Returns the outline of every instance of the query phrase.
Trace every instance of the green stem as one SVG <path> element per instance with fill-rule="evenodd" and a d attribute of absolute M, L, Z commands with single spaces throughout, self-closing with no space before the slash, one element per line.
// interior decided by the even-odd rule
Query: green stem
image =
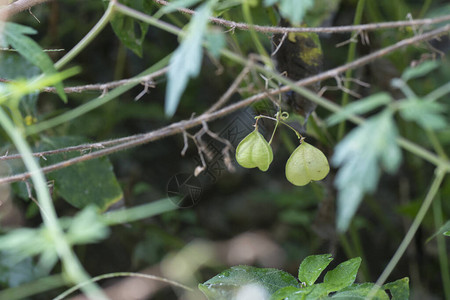
<path fill-rule="evenodd" d="M 271 60 L 267 52 L 261 43 L 260 39 L 259 39 L 257 34 L 252 25 L 253 25 L 253 21 L 252 16 L 250 12 L 250 6 L 249 1 L 243 1 L 242 5 L 242 9 L 245 20 L 248 25 L 249 23 L 249 32 L 258 52 L 261 56 L 263 59 L 265 64 L 271 67 L 273 67 L 272 61 Z"/>
<path fill-rule="evenodd" d="M 305 88 L 298 86 L 292 81 L 283 76 L 281 76 L 275 72 L 254 63 L 253 67 L 258 71 L 270 78 L 277 80 L 281 83 L 290 87 L 295 92 L 303 96 L 330 111 L 335 113 L 341 111 L 342 107 L 326 99 L 319 96 Z M 450 162 L 439 157 L 427 150 L 401 137 L 396 140 L 400 146 L 414 154 L 446 170 L 450 171 Z M 116 10 L 167 31 L 181 36 L 183 32 L 177 28 L 169 24 L 164 23 L 152 17 L 136 11 L 119 3 L 114 6 L 116 6 Z M 221 54 L 231 60 L 239 63 L 244 66 L 248 64 L 249 60 L 226 49 L 222 49 Z M 351 114 L 347 119 L 358 125 L 363 123 L 364 119 L 358 116 Z"/>
<path fill-rule="evenodd" d="M 365 0 L 359 0 L 357 6 L 354 19 L 353 25 L 359 25 L 361 22 L 365 4 Z M 354 61 L 356 53 L 356 49 L 357 43 L 350 43 L 348 52 L 347 57 L 347 63 Z M 352 77 L 353 71 L 352 69 L 348 69 L 345 73 L 345 79 L 344 86 L 347 90 L 351 88 L 351 82 L 349 79 Z M 339 124 L 337 138 L 338 141 L 341 140 L 345 133 L 345 127 L 346 123 L 344 121 Z M 343 91 L 341 102 L 341 106 L 343 107 L 348 104 L 349 100 L 349 94 Z M 352 32 L 351 35 L 354 36 L 357 32 Z"/>
<path fill-rule="evenodd" d="M 398 248 L 394 255 L 378 279 L 376 283 L 370 292 L 367 298 L 370 300 L 375 296 L 377 292 L 385 282 L 403 255 L 412 240 L 428 210 L 434 198 L 437 194 L 440 186 L 446 174 L 446 170 L 445 170 L 437 166 L 435 177 L 427 194 L 412 224 Z"/>
<path fill-rule="evenodd" d="M 427 101 L 433 102 L 449 93 L 450 93 L 450 82 L 447 83 L 434 90 L 424 97 L 424 100 Z"/>
<path fill-rule="evenodd" d="M 108 24 L 114 13 L 115 0 L 110 2 L 105 12 L 102 17 L 85 37 L 74 47 L 64 56 L 57 62 L 55 64 L 55 69 L 59 69 L 69 62 L 81 52 L 85 48 L 92 42 L 94 38 L 98 36 L 105 27 Z"/>
<path fill-rule="evenodd" d="M 7 289 L 0 291 L 0 299 L 16 300 L 25 299 L 31 296 L 50 290 L 58 288 L 65 285 L 65 282 L 62 276 L 59 274 L 57 275 L 53 275 L 46 277 L 40 278 L 34 281 L 15 287 Z"/>
<path fill-rule="evenodd" d="M 33 126 L 27 128 L 26 133 L 27 135 L 31 135 L 67 122 L 76 118 L 98 107 L 99 107 L 112 100 L 139 84 L 141 80 L 140 78 L 161 69 L 167 65 L 171 56 L 167 56 L 157 63 L 143 72 L 134 77 L 135 80 L 131 80 L 130 83 L 125 84 L 114 89 L 110 92 L 104 95 L 98 97 L 88 102 L 54 118 L 41 122 Z"/>
<path fill-rule="evenodd" d="M 439 156 L 444 159 L 448 161 L 448 157 L 446 153 L 434 131 L 430 129 L 426 129 L 425 131 L 434 149 Z"/>
<path fill-rule="evenodd" d="M 127 272 L 118 272 L 114 273 L 109 273 L 94 277 L 88 281 L 79 284 L 71 288 L 59 295 L 52 300 L 59 300 L 63 299 L 72 293 L 86 285 L 95 282 L 105 279 L 111 278 L 122 277 L 133 277 L 144 278 L 159 281 L 179 287 L 192 292 L 193 289 L 180 283 L 164 278 L 157 276 L 146 274 Z"/>
<path fill-rule="evenodd" d="M 450 299 L 450 277 L 448 257 L 445 238 L 442 234 L 438 234 L 436 238 L 437 238 L 437 242 L 439 259 L 441 274 L 441 276 L 445 298 L 446 299 Z M 441 200 L 439 194 L 433 203 L 433 210 L 435 225 L 436 230 L 440 230 L 443 224 L 443 218 Z"/>
<path fill-rule="evenodd" d="M 35 188 L 44 224 L 48 228 L 51 239 L 55 246 L 57 252 L 63 263 L 65 271 L 70 279 L 77 283 L 86 281 L 90 278 L 81 265 L 69 244 L 59 223 L 46 182 L 45 178 L 37 162 L 32 155 L 32 151 L 25 139 L 13 124 L 2 108 L 0 108 L 0 124 L 9 136 L 19 152 L 22 156 L 23 161 L 26 167 L 31 173 L 31 179 Z M 108 299 L 97 285 L 91 283 L 83 288 L 83 292 L 89 297 L 95 299 Z"/>
<path fill-rule="evenodd" d="M 342 247 L 347 258 L 352 258 L 356 257 L 356 255 L 353 251 L 351 246 L 345 233 L 341 233 L 340 235 L 339 233 L 339 240 Z"/>
<path fill-rule="evenodd" d="M 364 252 L 362 248 L 361 242 L 359 237 L 358 230 L 356 227 L 354 221 L 350 227 L 350 235 L 352 242 L 354 248 L 358 257 L 361 257 L 362 261 L 361 265 L 362 277 L 362 281 L 366 282 L 371 280 L 370 279 L 370 273 L 369 271 L 367 262 L 365 258 Z"/>
<path fill-rule="evenodd" d="M 268 143 L 269 143 L 269 145 L 271 144 L 273 139 L 275 135 L 275 133 L 277 129 L 280 122 L 279 118 L 279 114 L 277 114 L 276 122 L 275 127 L 273 131 L 270 139 Z"/>
<path fill-rule="evenodd" d="M 272 135 L 272 137 L 269 142 L 269 145 L 272 140 L 273 136 L 278 125 L 278 123 L 280 123 L 286 126 L 292 130 L 293 131 L 294 131 L 300 141 L 301 140 L 303 139 L 303 136 L 295 129 L 291 126 L 285 122 L 280 120 L 277 118 L 275 118 L 263 115 L 261 115 L 254 118 L 257 118 L 255 119 L 264 118 L 269 119 L 275 121 L 276 123 L 276 125 L 274 131 Z"/>
<path fill-rule="evenodd" d="M 428 10 L 432 2 L 432 0 L 426 0 L 424 4 L 423 5 L 418 17 L 416 18 L 420 19 L 424 18 L 424 17 Z"/>

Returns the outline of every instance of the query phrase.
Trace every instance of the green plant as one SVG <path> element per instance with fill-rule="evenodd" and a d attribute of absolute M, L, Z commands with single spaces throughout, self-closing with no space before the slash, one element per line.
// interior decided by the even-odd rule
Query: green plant
<path fill-rule="evenodd" d="M 286 178 L 293 184 L 299 186 L 303 186 L 313 181 L 321 180 L 326 177 L 329 172 L 329 165 L 326 157 L 320 150 L 305 142 L 303 137 L 293 128 L 283 121 L 289 117 L 289 114 L 285 112 L 278 112 L 275 118 L 264 116 L 260 116 L 256 117 L 257 121 L 261 118 L 267 118 L 275 121 L 276 123 L 271 139 L 268 143 L 258 131 L 258 123 L 255 124 L 255 130 L 244 138 L 239 144 L 236 150 L 236 160 L 242 167 L 249 168 L 257 167 L 262 171 L 267 171 L 273 160 L 273 153 L 270 145 L 272 141 L 278 126 L 280 123 L 286 125 L 295 132 L 300 141 L 300 145 L 296 148 L 289 158 L 286 164 Z"/>
<path fill-rule="evenodd" d="M 280 300 L 311 300 L 332 298 L 337 299 L 366 299 L 375 285 L 371 283 L 354 283 L 362 259 L 358 257 L 343 262 L 325 273 L 322 283 L 316 283 L 318 278 L 333 259 L 330 254 L 307 256 L 300 265 L 298 272 L 298 280 L 291 275 L 283 271 L 269 268 L 259 268 L 247 266 L 237 266 L 224 271 L 200 285 L 199 289 L 206 295 L 209 300 L 261 299 Z M 386 284 L 374 294 L 372 299 L 409 299 L 409 278 L 405 278 Z M 391 298 L 387 295 L 386 290 L 390 291 Z"/>
<path fill-rule="evenodd" d="M 176 0 L 129 0 L 89 1 L 81 7 L 76 0 L 49 2 L 42 0 L 23 0 L 0 6 L 0 16 L 14 15 L 33 6 L 32 14 L 19 14 L 14 22 L 1 23 L 0 108 L 0 299 L 61 298 L 78 289 L 93 299 L 107 299 L 107 287 L 101 287 L 98 280 L 121 276 L 149 278 L 183 288 L 185 298 L 199 299 L 195 286 L 204 279 L 203 266 L 227 268 L 233 264 L 260 264 L 263 256 L 246 252 L 254 243 L 246 241 L 244 250 L 236 251 L 236 238 L 263 233 L 271 238 L 261 248 L 283 263 L 297 265 L 296 257 L 322 252 L 326 244 L 340 256 L 355 257 L 327 273 L 321 283 L 316 282 L 330 255 L 308 257 L 300 266 L 299 280 L 282 271 L 245 266 L 233 267 L 221 275 L 232 274 L 231 287 L 264 279 L 262 294 L 283 298 L 358 297 L 386 298 L 385 289 L 399 299 L 407 298 L 408 279 L 384 284 L 394 270 L 411 276 L 411 294 L 420 289 L 438 297 L 450 298 L 450 275 L 446 241 L 449 231 L 450 163 L 447 150 L 450 143 L 447 97 L 450 92 L 448 61 L 440 58 L 448 51 L 444 43 L 450 30 L 450 6 L 439 0 L 420 2 L 411 0 L 387 1 L 313 1 L 273 0 Z M 281 45 L 284 38 L 297 45 L 310 43 L 316 61 L 322 53 L 328 70 L 321 73 L 279 74 L 268 49 L 293 56 L 300 67 L 309 60 Z M 302 116 L 280 112 L 273 117 L 273 107 L 282 104 L 283 95 L 309 102 Z M 180 196 L 208 195 L 194 208 L 174 211 L 180 199 L 169 196 L 168 182 L 176 182 Z M 223 173 L 234 168 L 231 152 L 237 146 L 236 161 L 243 166 L 271 172 Z M 203 291 L 225 293 L 218 275 L 200 287 Z M 297 140 L 283 130 L 292 123 L 303 124 L 308 144 L 296 130 Z M 266 102 L 270 103 L 269 113 L 258 115 L 254 131 L 247 110 L 258 110 Z M 262 118 L 277 122 L 269 142 L 265 141 Z M 133 272 L 150 266 L 168 271 L 160 276 L 138 275 Z M 276 26 L 281 17 L 301 27 L 294 27 Z M 311 28 L 300 25 L 303 21 L 314 27 L 329 21 L 334 26 Z M 335 26 L 346 22 L 353 14 L 355 26 Z M 360 284 L 353 283 L 360 262 L 361 267 Z M 318 94 L 305 87 L 318 87 L 321 81 L 323 88 Z M 183 174 L 193 181 L 180 182 L 177 173 Z M 416 233 L 420 230 L 425 237 L 431 236 L 426 243 Z M 242 257 L 255 260 L 235 263 Z M 178 295 L 159 295 L 163 300 Z M 198 238 L 205 242 L 190 246 Z M 410 12 L 412 20 L 402 20 Z M 66 69 L 71 64 L 84 67 Z M 136 147 L 151 143 L 152 147 Z"/>

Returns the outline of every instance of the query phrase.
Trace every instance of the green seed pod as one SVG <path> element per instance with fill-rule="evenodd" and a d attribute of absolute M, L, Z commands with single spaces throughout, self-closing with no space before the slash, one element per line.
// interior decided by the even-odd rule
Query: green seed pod
<path fill-rule="evenodd" d="M 253 168 L 258 167 L 262 171 L 267 171 L 273 159 L 273 155 L 272 148 L 260 133 L 256 129 L 244 138 L 239 144 L 236 150 L 236 159 L 239 164 L 243 167 L 248 168 Z"/>
<path fill-rule="evenodd" d="M 311 145 L 303 141 L 293 152 L 287 162 L 285 171 L 287 180 L 297 186 L 303 186 L 313 181 L 321 180 L 326 177 L 329 172 L 329 165 L 327 159 L 323 153 L 323 152 Z"/>

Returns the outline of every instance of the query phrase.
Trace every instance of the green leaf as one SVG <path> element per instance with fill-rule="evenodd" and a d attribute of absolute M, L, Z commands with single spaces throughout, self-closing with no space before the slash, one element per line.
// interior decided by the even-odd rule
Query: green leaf
<path fill-rule="evenodd" d="M 110 23 L 116 35 L 126 47 L 133 51 L 137 56 L 142 57 L 143 47 L 143 42 L 147 33 L 149 25 L 146 23 L 120 13 L 116 13 L 111 20 Z M 151 14 L 153 10 L 151 5 L 147 3 L 149 1 L 141 0 L 121 0 L 120 2 L 125 5 L 146 14 Z M 105 2 L 105 6 L 108 4 Z"/>
<path fill-rule="evenodd" d="M 164 6 L 155 14 L 155 18 L 159 18 L 165 14 L 171 13 L 175 11 L 180 8 L 185 8 L 190 7 L 196 4 L 202 0 L 177 0 L 170 2 L 168 5 Z"/>
<path fill-rule="evenodd" d="M 264 6 L 270 6 L 278 2 L 280 13 L 282 17 L 288 19 L 294 25 L 300 25 L 308 9 L 310 9 L 314 4 L 314 0 L 301 0 L 303 1 L 295 0 L 264 0 Z"/>
<path fill-rule="evenodd" d="M 378 107 L 389 103 L 392 101 L 392 97 L 388 93 L 381 92 L 359 100 L 351 103 L 342 108 L 342 110 L 337 113 L 330 116 L 326 121 L 328 126 L 332 126 L 345 120 L 352 115 L 363 114 L 373 110 Z"/>
<path fill-rule="evenodd" d="M 383 285 L 384 290 L 389 290 L 392 296 L 391 300 L 405 300 L 409 299 L 409 278 L 405 277 L 396 281 Z"/>
<path fill-rule="evenodd" d="M 334 269 L 326 273 L 324 279 L 324 284 L 326 284 L 328 292 L 333 292 L 341 290 L 346 287 L 354 283 L 359 268 L 361 263 L 361 257 L 357 257 L 352 259 L 351 259 L 340 264 Z"/>
<path fill-rule="evenodd" d="M 275 293 L 271 296 L 270 300 L 312 300 L 327 299 L 328 294 L 326 285 L 321 283 L 322 284 L 317 284 L 310 286 L 300 288 L 294 287 L 287 287 L 280 289 Z"/>
<path fill-rule="evenodd" d="M 426 75 L 438 67 L 441 63 L 437 61 L 426 61 L 416 66 L 406 68 L 401 77 L 405 82 L 411 79 L 421 77 Z"/>
<path fill-rule="evenodd" d="M 380 165 L 384 167 L 387 172 L 392 173 L 396 171 L 400 164 L 402 156 L 396 140 L 398 135 L 392 112 L 389 110 L 385 110 L 377 115 L 373 116 L 361 125 L 351 131 L 336 147 L 332 162 L 336 167 L 340 167 L 336 177 L 335 184 L 339 191 L 338 195 L 337 222 L 338 230 L 342 231 L 346 230 L 362 199 L 363 195 L 367 192 L 374 192 L 377 186 L 381 172 Z"/>
<path fill-rule="evenodd" d="M 21 79 L 30 79 L 36 77 L 40 72 L 38 67 L 37 67 L 27 60 L 24 60 L 21 56 L 16 53 L 2 52 L 0 59 L 0 77 L 6 79 L 12 80 Z M 37 114 L 37 108 L 38 92 L 34 93 L 28 94 L 23 97 L 20 102 L 20 108 L 23 115 L 36 116 Z"/>
<path fill-rule="evenodd" d="M 34 29 L 14 23 L 6 22 L 8 23 L 0 23 L 4 25 L 3 33 L 6 43 L 14 48 L 24 58 L 41 69 L 45 75 L 49 75 L 56 74 L 56 70 L 51 59 L 49 57 L 33 39 L 29 38 L 26 34 L 35 34 L 36 32 Z M 65 102 L 67 102 L 67 97 L 64 91 L 62 83 L 60 82 L 54 85 L 60 98 Z"/>
<path fill-rule="evenodd" d="M 446 111 L 446 106 L 440 103 L 421 100 L 419 99 L 408 99 L 401 102 L 399 106 L 400 114 L 405 120 L 417 122 L 416 123 L 420 126 L 425 129 L 436 129 L 434 130 L 442 129 L 447 127 L 448 123 L 447 121 L 448 117 L 444 116 L 442 112 Z"/>
<path fill-rule="evenodd" d="M 301 300 L 305 299 L 306 295 L 309 291 L 297 287 L 291 286 L 287 287 L 285 287 L 278 290 L 271 296 L 270 300 Z"/>
<path fill-rule="evenodd" d="M 198 8 L 188 27 L 187 33 L 180 45 L 174 52 L 169 65 L 167 89 L 166 89 L 165 112 L 167 116 L 173 116 L 178 106 L 181 96 L 187 85 L 189 78 L 197 76 L 200 71 L 203 51 L 202 50 L 202 46 L 203 38 L 206 32 L 208 20 L 211 14 L 211 5 L 209 1 Z"/>
<path fill-rule="evenodd" d="M 430 237 L 426 240 L 426 244 L 427 243 L 431 240 L 437 236 L 441 234 L 448 236 L 449 236 L 450 228 L 450 220 L 445 223 L 445 224 L 441 226 L 442 227 Z"/>
<path fill-rule="evenodd" d="M 101 158 L 79 163 L 48 174 L 48 179 L 54 181 L 55 191 L 69 203 L 78 208 L 82 208 L 91 205 L 95 205 L 101 210 L 106 210 L 109 206 L 118 201 L 123 197 L 121 188 L 116 178 L 111 164 L 108 158 L 104 157 Z M 70 146 L 82 144 L 86 142 L 83 138 L 65 136 L 67 137 L 54 137 L 42 141 L 37 151 L 42 151 L 62 148 Z M 51 155 L 40 161 L 43 166 L 61 162 L 80 155 L 71 151 L 70 153 Z"/>
<path fill-rule="evenodd" d="M 67 231 L 67 238 L 70 244 L 82 244 L 93 243 L 99 241 L 103 239 L 107 236 L 109 232 L 109 228 L 102 222 L 100 217 L 97 213 L 97 209 L 93 206 L 88 206 L 76 215 L 71 221 L 70 227 Z"/>
<path fill-rule="evenodd" d="M 332 296 L 331 298 L 335 299 L 354 300 L 365 300 L 369 294 L 374 285 L 373 283 L 366 283 L 362 284 L 353 284 L 350 286 L 343 289 Z M 384 290 L 380 289 L 371 299 L 374 300 L 389 300 L 389 296 L 387 294 Z"/>
<path fill-rule="evenodd" d="M 222 30 L 218 27 L 213 27 L 207 31 L 206 38 L 206 46 L 213 57 L 219 58 L 221 50 L 225 47 L 226 42 L 225 40 L 225 36 Z"/>
<path fill-rule="evenodd" d="M 329 264 L 333 259 L 330 254 L 324 254 L 322 255 L 315 255 L 309 256 L 304 259 L 300 265 L 298 273 L 298 277 L 300 281 L 305 283 L 309 286 L 313 285 L 322 272 Z"/>
<path fill-rule="evenodd" d="M 270 165 L 273 160 L 273 153 L 271 147 L 262 135 L 256 128 L 255 130 L 244 138 L 239 144 L 236 150 L 236 159 L 239 164 L 240 165 L 245 168 L 253 168 L 258 167 L 262 171 L 267 171 Z"/>
<path fill-rule="evenodd" d="M 202 284 L 199 284 L 199 289 L 211 300 L 233 300 L 236 296 L 242 287 L 250 285 L 257 285 L 263 288 L 267 293 L 270 296 L 278 290 L 282 288 L 291 286 L 295 287 L 299 287 L 298 282 L 293 276 L 283 271 L 271 268 L 258 268 L 250 266 L 235 266 L 219 274 Z"/>

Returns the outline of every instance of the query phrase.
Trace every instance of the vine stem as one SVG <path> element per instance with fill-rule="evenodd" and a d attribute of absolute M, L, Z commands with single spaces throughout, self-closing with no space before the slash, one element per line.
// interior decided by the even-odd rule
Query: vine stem
<path fill-rule="evenodd" d="M 79 54 L 86 46 L 90 44 L 95 37 L 102 31 L 109 22 L 112 17 L 114 13 L 114 8 L 116 4 L 116 0 L 111 0 L 105 12 L 101 18 L 96 24 L 82 40 L 75 46 L 65 55 L 59 60 L 54 64 L 55 68 L 58 69 L 62 68 L 66 64 Z"/>
<path fill-rule="evenodd" d="M 161 277 L 153 275 L 147 274 L 128 272 L 116 272 L 114 273 L 110 273 L 97 276 L 92 278 L 88 281 L 80 283 L 67 290 L 56 297 L 52 300 L 61 300 L 77 290 L 90 283 L 96 282 L 105 279 L 120 277 L 136 277 L 149 279 L 158 281 L 170 284 L 174 286 L 179 287 L 191 292 L 194 290 L 187 286 L 177 282 Z"/>
<path fill-rule="evenodd" d="M 386 281 L 389 276 L 403 255 L 407 248 L 411 242 L 421 223 L 434 199 L 445 176 L 448 171 L 438 166 L 435 171 L 435 177 L 427 194 L 412 224 L 398 248 L 394 255 L 380 276 L 368 295 L 368 300 L 373 299 L 377 292 Z"/>
<path fill-rule="evenodd" d="M 361 22 L 363 12 L 365 3 L 365 0 L 359 0 L 358 2 L 354 19 L 354 25 L 359 25 Z M 349 45 L 346 64 L 354 60 L 356 51 L 356 47 L 357 43 L 353 42 Z M 349 91 L 351 86 L 351 81 L 349 80 L 352 76 L 353 71 L 354 70 L 350 69 L 345 72 L 345 78 L 347 79 L 344 83 L 344 88 Z M 344 135 L 346 122 L 344 121 L 339 124 L 337 136 L 337 141 L 341 140 Z M 349 101 L 349 93 L 343 92 L 341 102 L 341 106 L 343 107 L 347 105 Z M 356 34 L 358 32 L 352 32 L 352 36 Z"/>
<path fill-rule="evenodd" d="M 446 15 L 441 17 L 405 21 L 383 22 L 370 24 L 327 27 L 278 27 L 254 25 L 250 26 L 249 24 L 230 21 L 221 18 L 211 17 L 209 18 L 211 22 L 233 29 L 248 30 L 252 27 L 256 31 L 266 33 L 285 33 L 292 32 L 297 33 L 304 32 L 327 33 L 343 33 L 357 31 L 370 31 L 394 28 L 423 25 L 431 25 L 445 22 L 450 20 L 450 15 Z M 177 8 L 178 11 L 191 15 L 195 14 L 195 11 L 187 8 Z M 164 6 L 169 5 L 169 2 L 162 0 L 152 0 L 155 2 Z"/>
<path fill-rule="evenodd" d="M 63 263 L 69 278 L 77 282 L 87 281 L 90 277 L 85 271 L 67 241 L 63 231 L 59 224 L 56 212 L 42 171 L 40 167 L 33 157 L 31 149 L 19 130 L 15 127 L 8 116 L 2 108 L 0 108 L 0 123 L 15 145 L 18 150 L 22 155 L 22 159 L 26 167 L 31 173 L 31 179 L 34 185 L 39 203 L 42 217 L 44 223 L 48 229 L 57 252 Z M 99 287 L 92 283 L 83 287 L 83 291 L 88 296 L 92 298 L 101 300 L 108 299 L 103 293 Z"/>
<path fill-rule="evenodd" d="M 301 87 L 329 78 L 333 78 L 350 68 L 356 68 L 404 47 L 420 42 L 426 41 L 444 34 L 450 31 L 450 24 L 429 32 L 400 41 L 395 44 L 371 53 L 352 62 L 299 81 L 294 82 L 280 75 L 257 64 L 252 65 L 255 69 L 269 77 L 276 79 L 285 86 L 258 94 L 214 112 L 210 113 L 205 113 L 194 119 L 173 123 L 166 127 L 147 133 L 116 139 L 114 143 L 122 143 L 115 146 L 49 166 L 42 169 L 45 173 L 57 170 L 74 164 L 107 155 L 139 145 L 182 132 L 188 129 L 218 118 L 263 99 L 270 95 L 277 95 L 292 90 L 333 112 L 338 112 L 342 110 L 340 106 Z M 450 162 L 437 156 L 433 153 L 400 136 L 397 141 L 400 146 L 431 163 L 450 171 Z M 152 17 L 118 3 L 115 10 L 175 34 L 182 34 L 179 29 L 169 24 L 161 23 Z M 67 121 L 66 117 L 86 113 L 100 105 L 90 105 L 91 101 L 81 107 L 37 125 L 38 127 L 30 128 L 26 132 L 30 134 L 58 125 Z M 226 57 L 243 65 L 248 65 L 248 60 L 224 48 L 221 53 Z M 6 183 L 24 180 L 30 177 L 30 173 L 24 173 L 8 177 L 0 178 L 0 183 Z M 364 122 L 363 118 L 351 114 L 347 119 L 356 124 L 360 124 Z M 122 86 L 103 96 L 110 100 L 120 93 Z M 105 99 L 99 101 L 108 101 Z"/>

